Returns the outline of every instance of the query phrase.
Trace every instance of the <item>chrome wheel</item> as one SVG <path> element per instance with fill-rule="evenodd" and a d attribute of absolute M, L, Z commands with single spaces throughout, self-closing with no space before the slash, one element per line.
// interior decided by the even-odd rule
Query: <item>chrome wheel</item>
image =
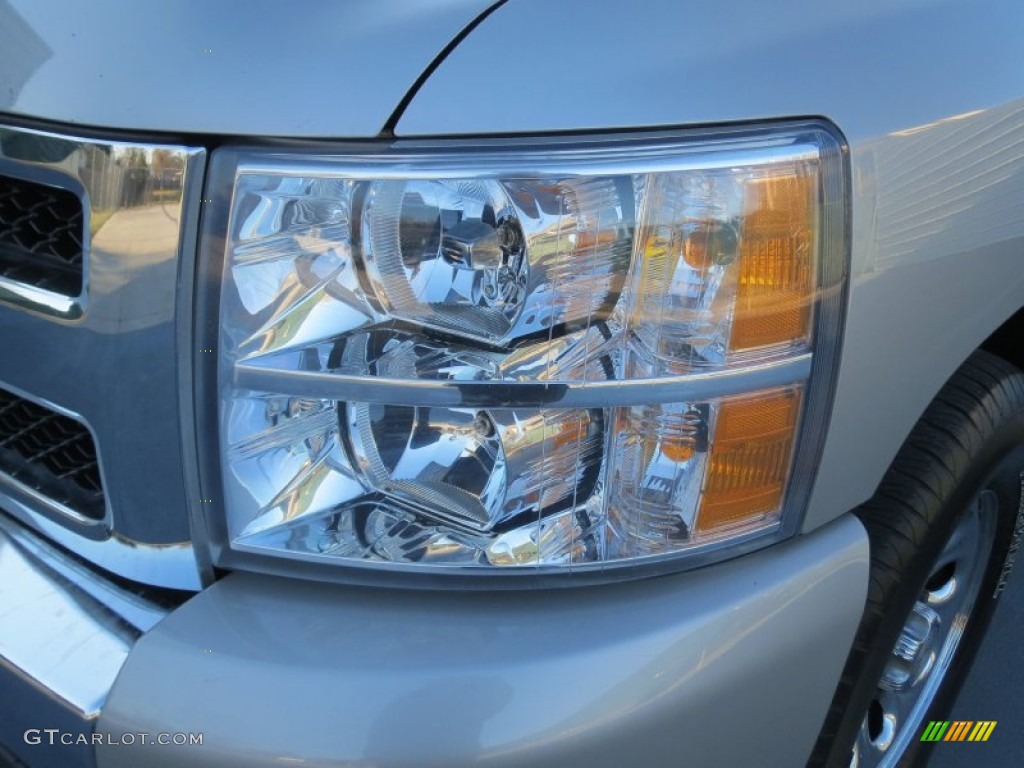
<path fill-rule="evenodd" d="M 943 683 L 974 607 L 995 539 L 999 500 L 993 491 L 985 490 L 980 493 L 958 519 L 950 537 L 934 564 L 923 589 L 908 616 L 893 648 L 855 742 L 850 762 L 851 768 L 885 768 L 896 765 L 919 730 L 925 714 Z"/>

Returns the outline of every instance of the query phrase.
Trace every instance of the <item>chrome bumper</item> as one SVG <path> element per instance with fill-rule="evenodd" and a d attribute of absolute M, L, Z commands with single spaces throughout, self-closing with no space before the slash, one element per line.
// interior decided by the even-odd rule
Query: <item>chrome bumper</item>
<path fill-rule="evenodd" d="M 114 585 L 0 513 L 0 739 L 0 745 L 29 764 L 93 764 L 93 749 L 61 745 L 50 748 L 25 744 L 24 730 L 54 728 L 76 733 L 91 732 L 113 684 L 137 639 L 163 617 L 166 611 Z"/>

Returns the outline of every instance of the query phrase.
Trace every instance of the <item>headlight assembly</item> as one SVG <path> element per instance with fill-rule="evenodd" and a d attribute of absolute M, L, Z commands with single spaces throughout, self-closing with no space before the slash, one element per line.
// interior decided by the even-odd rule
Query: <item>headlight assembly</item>
<path fill-rule="evenodd" d="M 351 578 L 360 569 L 439 574 L 605 574 L 645 566 L 677 569 L 765 545 L 791 534 L 799 523 L 825 427 L 838 346 L 846 259 L 844 166 L 840 146 L 830 128 L 811 122 L 765 128 L 574 139 L 407 142 L 331 149 L 222 149 L 214 158 L 201 272 L 216 289 L 201 294 L 198 345 L 203 398 L 200 431 L 210 435 L 203 485 L 221 564 L 304 562 L 313 574 Z"/>

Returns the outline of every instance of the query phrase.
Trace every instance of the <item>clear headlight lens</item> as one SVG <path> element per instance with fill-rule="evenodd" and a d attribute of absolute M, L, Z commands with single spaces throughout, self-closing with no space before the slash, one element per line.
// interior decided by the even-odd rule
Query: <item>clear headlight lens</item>
<path fill-rule="evenodd" d="M 222 150 L 213 170 L 234 184 L 222 228 L 222 249 L 206 249 L 208 263 L 223 265 L 217 321 L 200 327 L 216 337 L 221 514 L 226 551 L 368 566 L 478 572 L 599 569 L 690 555 L 692 563 L 774 541 L 792 531 L 801 513 L 831 389 L 844 272 L 843 171 L 839 147 L 831 132 L 813 123 L 753 133 L 690 134 L 516 147 L 495 141 L 462 150 L 440 143 L 334 156 Z"/>
<path fill-rule="evenodd" d="M 631 241 L 614 178 L 580 180 L 548 179 L 533 182 L 460 179 L 433 181 L 380 181 L 367 184 L 360 223 L 365 264 L 374 295 L 391 317 L 490 343 L 507 343 L 565 322 L 580 322 L 593 317 L 619 293 L 630 257 Z M 567 285 L 583 250 L 590 268 L 570 290 L 552 291 L 552 285 Z"/>

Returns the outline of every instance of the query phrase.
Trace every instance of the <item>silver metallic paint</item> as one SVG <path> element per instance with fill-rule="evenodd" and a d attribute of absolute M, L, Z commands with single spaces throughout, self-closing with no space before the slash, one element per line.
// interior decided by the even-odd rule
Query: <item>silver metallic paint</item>
<path fill-rule="evenodd" d="M 868 542 L 861 524 L 849 516 L 806 537 L 730 563 L 660 579 L 588 589 L 504 593 L 428 593 L 313 584 L 240 572 L 229 575 L 177 610 L 139 641 L 123 668 L 97 724 L 97 731 L 114 733 L 173 730 L 204 732 L 204 747 L 98 747 L 99 766 L 192 766 L 350 765 L 397 766 L 599 766 L 708 764 L 724 765 L 802 765 L 818 731 L 863 604 L 867 584 Z"/>
<path fill-rule="evenodd" d="M 849 139 L 853 178 L 853 285 L 836 410 L 806 528 L 818 527 L 868 496 L 917 416 L 949 373 L 1004 318 L 1023 305 L 1024 121 L 1022 117 L 1024 8 L 1012 0 L 975 4 L 960 0 L 869 0 L 859 3 L 652 2 L 600 9 L 585 0 L 512 0 L 474 31 L 427 82 L 397 127 L 400 135 L 532 132 L 695 124 L 819 114 L 834 120 Z M 132 654 L 99 725 L 109 729 L 163 725 L 153 690 L 165 693 L 176 719 L 224 736 L 215 752 L 191 751 L 188 758 L 223 763 L 234 747 L 238 766 L 280 761 L 302 737 L 310 764 L 347 752 L 401 761 L 417 744 L 390 738 L 395 721 L 427 739 L 441 715 L 462 715 L 472 726 L 462 750 L 488 748 L 497 765 L 561 757 L 578 746 L 590 764 L 636 764 L 632 735 L 642 737 L 672 765 L 682 753 L 722 755 L 724 764 L 750 764 L 779 747 L 780 764 L 797 764 L 807 756 L 865 597 L 867 544 L 859 524 L 847 518 L 797 541 L 702 571 L 616 587 L 552 593 L 433 595 L 313 585 L 235 573 L 193 600 L 142 639 Z M 450 3 L 441 10 L 391 22 L 398 4 L 363 3 L 364 14 L 383 7 L 377 25 L 338 32 L 337 26 L 288 24 L 261 4 L 241 22 L 225 8 L 190 0 L 161 9 L 158 38 L 175 42 L 155 47 L 139 16 L 153 11 L 93 2 L 88 20 L 25 0 L 0 0 L 0 31 L 31 29 L 18 48 L 0 44 L 0 109 L 41 118 L 132 128 L 253 135 L 358 137 L 373 135 L 425 63 L 462 24 L 484 3 Z M 323 98 L 315 72 L 347 73 L 385 41 L 403 54 L 373 60 L 389 72 L 361 65 L 358 84 L 338 84 L 345 98 Z M 808 703 L 803 718 L 763 706 L 765 689 Z M 237 700 L 281 701 L 284 691 L 306 706 L 294 709 L 238 708 Z M 135 765 L 136 749 L 103 749 L 103 765 Z M 752 719 L 754 731 L 740 735 L 718 716 L 723 711 Z M 505 675 L 485 680 L 499 704 L 472 699 L 481 672 Z M 508 60 L 532 76 L 494 72 L 494 57 L 510 51 Z M 308 64 L 287 58 L 310 33 L 314 41 Z M 215 70 L 192 50 L 226 51 Z M 146 763 L 175 756 L 149 747 Z M 583 694 L 599 694 L 592 712 L 584 709 Z M 440 605 L 451 625 L 432 625 Z M 336 51 L 333 41 L 351 37 L 352 48 Z M 604 732 L 587 727 L 603 714 Z M 161 98 L 123 98 L 133 91 Z M 406 31 L 390 37 L 392 22 Z"/>
<path fill-rule="evenodd" d="M 0 0 L 0 112 L 94 126 L 179 133 L 216 133 L 253 136 L 374 137 L 414 81 L 451 39 L 494 0 L 308 0 L 296 6 L 274 0 L 251 0 L 243 4 L 186 0 L 163 3 L 124 3 L 117 0 L 92 0 L 85 6 L 73 0 Z"/>

